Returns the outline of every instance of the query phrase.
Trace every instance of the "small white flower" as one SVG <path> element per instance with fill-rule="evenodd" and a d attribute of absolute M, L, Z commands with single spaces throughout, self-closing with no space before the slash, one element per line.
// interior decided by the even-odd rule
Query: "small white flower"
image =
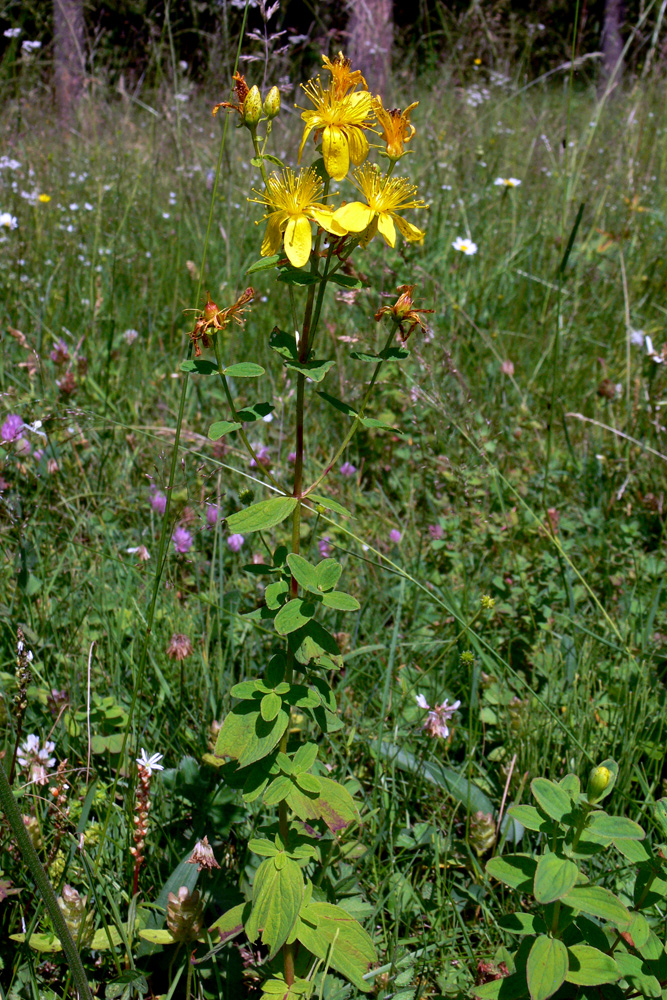
<path fill-rule="evenodd" d="M 163 755 L 158 753 L 153 754 L 149 757 L 144 748 L 141 748 L 141 756 L 135 760 L 150 776 L 155 771 L 160 771 L 165 768 L 159 762 L 163 759 Z"/>
<path fill-rule="evenodd" d="M 649 335 L 645 335 L 645 346 L 647 354 L 656 364 L 661 364 L 665 361 L 662 355 L 656 352 L 653 345 L 652 339 Z"/>
<path fill-rule="evenodd" d="M 24 424 L 24 428 L 41 437 L 46 439 L 46 433 L 40 429 L 43 425 L 41 420 L 36 420 L 32 423 L 28 423 Z"/>
<path fill-rule="evenodd" d="M 513 177 L 505 178 L 499 177 L 495 179 L 494 184 L 496 186 L 502 186 L 508 188 L 515 188 L 521 185 L 521 180 Z"/>
<path fill-rule="evenodd" d="M 4 227 L 13 230 L 18 227 L 18 221 L 16 217 L 12 215 L 8 212 L 0 213 L 0 227 Z"/>
<path fill-rule="evenodd" d="M 630 328 L 630 342 L 635 346 L 639 346 L 641 347 L 644 343 L 645 335 L 643 330 L 637 330 Z"/>
<path fill-rule="evenodd" d="M 416 702 L 419 707 L 425 710 L 429 710 L 430 707 L 424 695 L 418 693 L 415 697 Z"/>
<path fill-rule="evenodd" d="M 26 54 L 30 54 L 34 51 L 40 49 L 42 44 L 41 41 L 35 40 L 36 41 L 27 40 L 22 41 L 22 51 L 26 53 Z"/>
<path fill-rule="evenodd" d="M 468 256 L 477 254 L 478 246 L 471 240 L 458 237 L 451 244 L 454 249 L 463 253 Z"/>
<path fill-rule="evenodd" d="M 12 39 L 19 37 L 23 30 L 19 27 L 10 28 L 6 29 L 3 33 L 4 37 Z"/>
<path fill-rule="evenodd" d="M 130 328 L 124 332 L 123 337 L 127 344 L 131 345 L 140 336 L 137 330 Z"/>

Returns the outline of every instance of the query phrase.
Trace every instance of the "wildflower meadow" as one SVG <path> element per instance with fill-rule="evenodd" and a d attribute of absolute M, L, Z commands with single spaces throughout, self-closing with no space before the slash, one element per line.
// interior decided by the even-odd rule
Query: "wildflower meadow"
<path fill-rule="evenodd" d="M 303 38 L 279 29 L 280 4 L 225 3 L 225 56 L 205 72 L 181 57 L 168 8 L 152 42 L 149 83 L 115 71 L 100 30 L 85 90 L 69 122 L 57 117 L 51 96 L 49 40 L 8 4 L 2 11 L 0 162 L 0 999 L 378 1000 L 559 1000 L 661 998 L 667 989 L 667 864 L 665 500 L 667 357 L 667 120 L 663 10 L 645 39 L 641 65 L 606 79 L 595 60 L 574 58 L 538 74 L 488 42 L 495 20 L 433 59 L 407 47 L 380 89 L 330 32 L 297 61 Z M 578 3 L 558 24 L 533 26 L 528 34 L 583 31 Z"/>

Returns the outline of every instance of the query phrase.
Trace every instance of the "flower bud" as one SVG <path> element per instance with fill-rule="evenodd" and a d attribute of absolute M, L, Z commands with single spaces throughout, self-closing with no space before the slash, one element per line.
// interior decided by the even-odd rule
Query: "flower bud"
<path fill-rule="evenodd" d="M 94 933 L 93 920 L 93 914 L 86 911 L 87 896 L 83 896 L 74 888 L 66 884 L 63 887 L 61 895 L 58 899 L 58 903 L 70 931 L 74 939 L 81 947 L 89 945 Z"/>
<path fill-rule="evenodd" d="M 243 106 L 243 123 L 248 126 L 253 126 L 258 123 L 262 113 L 262 101 L 259 89 L 256 85 L 251 88 L 246 97 Z"/>
<path fill-rule="evenodd" d="M 212 320 L 217 314 L 220 311 L 217 305 L 210 298 L 210 293 L 207 297 L 207 301 L 205 306 L 203 310 L 203 318 L 208 321 Z"/>
<path fill-rule="evenodd" d="M 191 894 L 186 886 L 180 886 L 177 895 L 173 893 L 168 893 L 167 918 L 167 925 L 175 940 L 182 941 L 191 941 L 197 938 L 202 929 L 203 923 L 203 904 L 199 891 L 195 889 Z"/>
<path fill-rule="evenodd" d="M 271 88 L 264 101 L 263 108 L 264 113 L 270 120 L 277 116 L 280 110 L 281 102 L 279 88 L 275 86 Z"/>
<path fill-rule="evenodd" d="M 612 777 L 610 770 L 606 767 L 601 765 L 593 768 L 590 772 L 587 789 L 587 796 L 589 803 L 594 803 L 600 798 L 609 785 Z"/>

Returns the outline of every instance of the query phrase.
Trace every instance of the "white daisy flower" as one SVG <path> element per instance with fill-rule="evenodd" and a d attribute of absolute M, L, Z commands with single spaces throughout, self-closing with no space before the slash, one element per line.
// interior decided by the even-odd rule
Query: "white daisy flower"
<path fill-rule="evenodd" d="M 463 253 L 468 256 L 476 254 L 478 250 L 478 245 L 471 240 L 459 237 L 451 244 L 454 249 Z"/>

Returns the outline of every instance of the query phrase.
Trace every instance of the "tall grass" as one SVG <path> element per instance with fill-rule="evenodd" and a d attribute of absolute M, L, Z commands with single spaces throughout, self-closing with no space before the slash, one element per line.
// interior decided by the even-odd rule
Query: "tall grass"
<path fill-rule="evenodd" d="M 482 874 L 479 813 L 498 819 L 503 792 L 517 800 L 535 774 L 559 775 L 613 755 L 622 765 L 616 793 L 635 817 L 663 790 L 664 648 L 664 369 L 635 331 L 649 335 L 657 353 L 665 341 L 666 119 L 661 79 L 599 101 L 586 80 L 527 87 L 471 67 L 463 85 L 444 72 L 414 94 L 406 77 L 395 80 L 398 105 L 420 99 L 410 171 L 431 206 L 427 240 L 391 256 L 371 243 L 363 265 L 387 297 L 403 282 L 417 283 L 421 305 L 435 310 L 427 338 L 412 335 L 408 367 L 386 370 L 374 413 L 398 433 L 364 432 L 345 455 L 356 473 L 331 477 L 330 487 L 355 519 L 322 518 L 303 550 L 323 535 L 354 581 L 362 609 L 342 640 L 346 667 L 337 687 L 346 727 L 333 741 L 339 769 L 367 793 L 366 842 L 374 845 L 357 868 L 338 873 L 353 910 L 375 925 L 388 975 L 411 969 L 423 996 L 462 992 L 501 940 Z M 0 512 L 5 572 L 0 587 L 4 752 L 14 746 L 10 723 L 17 623 L 22 624 L 36 657 L 24 732 L 55 740 L 58 759 L 68 759 L 74 833 L 85 837 L 90 864 L 64 842 L 53 879 L 70 882 L 94 899 L 95 915 L 133 934 L 127 914 L 133 793 L 131 760 L 141 746 L 164 753 L 168 770 L 156 781 L 140 921 L 197 839 L 207 833 L 227 865 L 210 890 L 212 915 L 236 901 L 248 860 L 240 846 L 255 818 L 202 761 L 210 727 L 228 705 L 230 686 L 263 663 L 270 638 L 242 615 L 260 600 L 256 580 L 241 568 L 264 553 L 259 542 L 231 552 L 220 517 L 208 527 L 207 504 L 234 511 L 241 490 L 265 482 L 233 441 L 225 449 L 208 441 L 207 428 L 225 412 L 220 389 L 202 379 L 182 391 L 181 361 L 201 288 L 223 305 L 248 283 L 244 271 L 259 255 L 257 207 L 245 200 L 253 183 L 233 135 L 226 141 L 203 274 L 200 266 L 221 136 L 209 108 L 221 97 L 203 87 L 183 102 L 165 90 L 139 104 L 109 96 L 83 108 L 79 125 L 64 138 L 29 88 L 8 100 L 1 124 L 0 165 L 0 210 L 17 217 L 18 228 L 2 230 L 0 387 L 3 411 L 43 425 L 24 436 L 31 450 L 6 444 Z M 350 394 L 346 358 L 352 344 L 374 345 L 377 297 L 364 290 L 341 298 L 325 317 L 328 353 L 338 361 L 324 387 L 334 395 Z M 121 733 L 136 685 L 161 535 L 183 520 L 195 539 L 191 552 L 179 557 L 168 539 L 142 685 L 125 755 L 89 740 Z M 224 346 L 231 361 L 239 347 L 273 372 L 266 340 L 274 322 L 290 323 L 289 298 L 278 299 L 260 273 L 251 319 Z M 2 937 L 4 995 L 22 996 L 46 981 L 24 949 Z M 428 739 L 416 695 L 463 702 L 449 741 Z M 238 997 L 241 958 L 235 953 L 204 967 L 204 982 L 220 996 Z M 253 425 L 275 468 L 285 469 L 291 447 L 278 410 L 272 422 Z M 167 484 L 180 399 L 185 400 L 169 523 L 164 527 L 148 501 Z M 1 915 L 7 935 L 35 916 L 34 905 L 9 897 Z M 22 808 L 50 831 L 48 812 L 36 785 L 20 785 Z M 322 402 L 311 463 L 327 454 L 333 413 Z M 165 654 L 173 632 L 189 636 L 195 651 L 181 662 Z M 279 148 L 294 160 L 293 123 L 278 120 Z M 20 882 L 21 868 L 4 838 L 3 876 Z M 457 235 L 474 240 L 479 252 L 468 257 L 451 249 Z M 155 959 L 145 959 L 158 990 L 169 988 Z M 294 386 L 275 373 L 274 393 L 287 398 Z M 578 215 L 579 223 L 560 281 L 559 270 Z M 520 179 L 519 187 L 496 186 L 497 177 Z M 479 610 L 483 594 L 495 599 L 493 611 Z M 128 551 L 145 545 L 147 563 Z M 55 990 L 65 981 L 56 963 Z"/>

